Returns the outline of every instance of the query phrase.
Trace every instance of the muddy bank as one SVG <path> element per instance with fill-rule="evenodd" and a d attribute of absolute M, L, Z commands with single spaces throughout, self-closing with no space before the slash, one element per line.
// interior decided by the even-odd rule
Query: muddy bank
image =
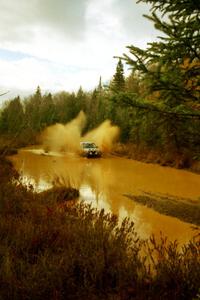
<path fill-rule="evenodd" d="M 18 150 L 17 150 L 17 146 L 10 143 L 8 142 L 10 141 L 0 138 L 0 156 L 3 157 L 7 155 L 13 155 L 17 154 Z M 18 147 L 19 149 L 20 147 L 20 146 Z"/>
<path fill-rule="evenodd" d="M 17 179 L 18 177 L 18 173 L 14 167 L 13 166 L 12 162 L 4 157 L 5 156 L 0 155 L 0 186 L 5 182 L 11 181 L 12 178 Z"/>
<path fill-rule="evenodd" d="M 167 166 L 179 169 L 185 169 L 196 173 L 200 173 L 200 162 L 199 160 L 195 160 L 191 158 L 191 154 L 189 152 L 185 151 L 185 153 L 179 153 L 172 150 L 166 151 L 151 149 L 144 146 L 140 146 L 140 147 L 133 144 L 117 144 L 113 152 L 114 155 L 120 156 L 140 161 L 147 163 L 151 163 L 158 164 L 162 166 Z"/>
<path fill-rule="evenodd" d="M 140 195 L 138 196 L 129 194 L 125 194 L 125 196 L 135 201 L 136 202 L 146 206 L 153 209 L 158 212 L 162 214 L 178 218 L 182 221 L 200 226 L 200 200 L 199 203 L 194 201 L 190 199 L 182 198 L 178 198 L 170 196 L 164 196 L 148 193 L 144 193 L 144 195 Z"/>
<path fill-rule="evenodd" d="M 76 189 L 70 187 L 66 187 L 62 186 L 64 187 L 54 187 L 50 189 L 40 193 L 39 196 L 41 197 L 48 198 L 48 200 L 52 200 L 57 202 L 58 203 L 64 203 L 67 201 L 77 199 L 79 196 L 79 191 Z"/>

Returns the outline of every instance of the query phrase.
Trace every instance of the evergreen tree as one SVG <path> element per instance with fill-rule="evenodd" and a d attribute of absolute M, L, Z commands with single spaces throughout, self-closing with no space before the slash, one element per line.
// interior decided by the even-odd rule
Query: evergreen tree
<path fill-rule="evenodd" d="M 56 94 L 53 99 L 55 104 L 56 118 L 56 122 L 62 123 L 66 123 L 73 119 L 78 113 L 79 111 L 77 107 L 77 104 L 76 97 L 75 93 L 70 93 L 63 91 L 61 92 Z"/>
<path fill-rule="evenodd" d="M 5 106 L 1 114 L 0 121 L 0 130 L 2 133 L 15 134 L 20 132 L 24 126 L 24 114 L 23 107 L 21 102 L 20 97 L 16 97 L 16 98 L 8 102 Z"/>
<path fill-rule="evenodd" d="M 181 104 L 188 104 L 192 102 L 200 103 L 200 2 L 196 0 L 140 0 L 137 2 L 143 2 L 152 4 L 152 16 L 145 16 L 154 23 L 155 28 L 162 32 L 162 36 L 155 42 L 149 43 L 148 48 L 143 50 L 133 46 L 128 47 L 132 56 L 124 55 L 125 59 L 129 65 L 131 65 L 134 71 L 139 71 L 148 88 L 147 91 L 149 94 L 159 90 L 161 98 L 167 106 L 171 108 Z M 159 18 L 155 12 L 160 11 L 165 18 Z"/>
<path fill-rule="evenodd" d="M 55 104 L 54 106 L 52 95 L 53 94 L 49 93 L 48 94 L 43 96 L 43 99 L 41 105 L 41 124 L 42 128 L 43 128 L 52 124 L 55 123 L 56 119 Z"/>
<path fill-rule="evenodd" d="M 132 68 L 134 74 L 139 77 L 140 81 L 139 86 L 143 88 L 143 93 L 136 96 L 125 96 L 120 100 L 131 106 L 137 108 L 141 108 L 144 114 L 142 125 L 144 130 L 144 124 L 148 129 L 151 124 L 151 116 L 155 115 L 156 110 L 158 118 L 153 119 L 161 133 L 160 139 L 171 149 L 175 149 L 179 151 L 181 147 L 187 148 L 191 147 L 199 149 L 199 136 L 197 128 L 200 130 L 200 114 L 199 110 L 200 104 L 200 2 L 197 0 L 139 0 L 138 2 L 150 3 L 152 6 L 152 14 L 145 17 L 154 23 L 155 28 L 161 32 L 161 36 L 155 42 L 149 43 L 147 49 L 141 49 L 132 45 L 128 47 L 130 54 L 128 55 L 124 54 L 124 59 Z"/>
<path fill-rule="evenodd" d="M 140 93 L 139 80 L 138 76 L 132 72 L 131 73 L 125 80 L 126 87 L 126 91 L 138 94 Z"/>
<path fill-rule="evenodd" d="M 125 90 L 125 84 L 124 69 L 123 64 L 121 59 L 119 59 L 116 69 L 116 71 L 111 82 L 110 87 L 111 90 L 116 93 L 121 92 Z"/>
<path fill-rule="evenodd" d="M 87 109 L 87 98 L 86 94 L 83 90 L 81 86 L 80 87 L 77 93 L 76 98 L 76 109 L 77 115 L 82 109 L 85 113 Z"/>
<path fill-rule="evenodd" d="M 27 126 L 33 130 L 34 131 L 40 131 L 42 128 L 42 117 L 41 113 L 42 105 L 42 100 L 43 100 L 40 87 L 38 86 L 34 95 L 27 99 L 25 103 L 25 113 L 27 122 Z"/>
<path fill-rule="evenodd" d="M 102 85 L 102 80 L 101 75 L 99 81 L 99 82 L 97 90 L 98 92 L 102 92 L 102 88 L 103 90 Z"/>
<path fill-rule="evenodd" d="M 41 90 L 40 86 L 37 87 L 34 97 L 36 102 L 37 100 L 39 106 L 41 103 L 42 96 L 41 91 Z"/>

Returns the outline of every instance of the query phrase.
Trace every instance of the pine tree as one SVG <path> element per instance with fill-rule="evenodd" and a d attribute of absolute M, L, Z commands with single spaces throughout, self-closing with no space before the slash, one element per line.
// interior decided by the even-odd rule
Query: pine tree
<path fill-rule="evenodd" d="M 83 90 L 81 85 L 77 93 L 76 98 L 76 109 L 77 113 L 75 114 L 78 114 L 82 109 L 85 113 L 87 106 L 87 99 L 86 94 Z"/>
<path fill-rule="evenodd" d="M 122 59 L 119 59 L 116 69 L 116 71 L 111 82 L 110 87 L 111 90 L 116 93 L 121 92 L 125 90 L 125 84 L 124 69 L 123 64 L 121 60 Z"/>
<path fill-rule="evenodd" d="M 161 32 L 161 35 L 155 42 L 149 43 L 146 49 L 141 49 L 132 45 L 128 47 L 130 54 L 128 55 L 124 54 L 124 59 L 131 67 L 136 76 L 138 76 L 140 81 L 139 86 L 144 88 L 138 96 L 128 95 L 124 95 L 122 101 L 135 109 L 139 109 L 143 114 L 143 121 L 140 127 L 140 131 L 144 129 L 144 125 L 148 129 L 152 124 L 157 126 L 156 130 L 159 134 L 161 143 L 170 148 L 179 151 L 190 148 L 193 151 L 199 150 L 200 143 L 198 131 L 200 127 L 200 44 L 200 4 L 199 0 L 138 0 L 138 3 L 143 2 L 152 5 L 150 16 L 144 16 L 149 20 L 154 23 L 155 28 Z M 153 120 L 152 115 L 157 116 Z"/>
<path fill-rule="evenodd" d="M 103 90 L 102 85 L 102 79 L 100 75 L 98 86 L 97 89 L 98 92 L 102 92 L 102 88 Z"/>
<path fill-rule="evenodd" d="M 55 106 L 53 102 L 52 94 L 50 93 L 46 94 L 48 95 L 44 95 L 42 100 L 41 107 L 41 122 L 42 128 L 52 124 L 54 123 L 56 114 L 55 110 Z"/>
<path fill-rule="evenodd" d="M 140 0 L 138 1 L 152 4 L 152 15 L 146 17 L 154 23 L 155 28 L 162 32 L 162 36 L 155 42 L 149 43 L 147 49 L 143 50 L 133 46 L 128 46 L 131 56 L 123 55 L 126 61 L 135 71 L 139 71 L 148 88 L 147 91 L 150 94 L 155 91 L 159 91 L 161 100 L 170 108 L 183 104 L 200 103 L 200 4 L 199 0 Z M 158 11 L 162 13 L 162 17 L 160 19 L 156 13 Z"/>
<path fill-rule="evenodd" d="M 20 132 L 24 126 L 24 113 L 23 108 L 20 97 L 19 96 L 14 99 L 8 102 L 5 106 L 1 114 L 0 119 L 0 131 L 6 133 L 11 134 L 15 134 Z"/>
<path fill-rule="evenodd" d="M 25 103 L 25 113 L 27 121 L 27 126 L 33 130 L 34 131 L 38 131 L 42 129 L 42 117 L 41 113 L 42 103 L 43 97 L 42 96 L 40 87 L 38 86 L 33 96 L 30 97 Z"/>

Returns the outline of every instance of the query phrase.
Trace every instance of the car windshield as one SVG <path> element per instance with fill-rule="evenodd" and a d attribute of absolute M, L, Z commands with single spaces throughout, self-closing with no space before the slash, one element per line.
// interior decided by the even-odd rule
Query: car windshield
<path fill-rule="evenodd" d="M 85 148 L 96 148 L 98 147 L 94 144 L 96 143 L 84 142 L 86 143 L 82 143 L 82 147 Z"/>

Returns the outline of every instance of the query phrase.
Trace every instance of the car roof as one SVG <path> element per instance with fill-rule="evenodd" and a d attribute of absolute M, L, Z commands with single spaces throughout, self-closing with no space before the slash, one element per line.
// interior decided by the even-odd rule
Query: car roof
<path fill-rule="evenodd" d="M 85 142 L 80 142 L 80 144 L 89 144 L 87 143 L 92 144 L 96 144 L 94 142 L 88 141 L 83 141 Z"/>

